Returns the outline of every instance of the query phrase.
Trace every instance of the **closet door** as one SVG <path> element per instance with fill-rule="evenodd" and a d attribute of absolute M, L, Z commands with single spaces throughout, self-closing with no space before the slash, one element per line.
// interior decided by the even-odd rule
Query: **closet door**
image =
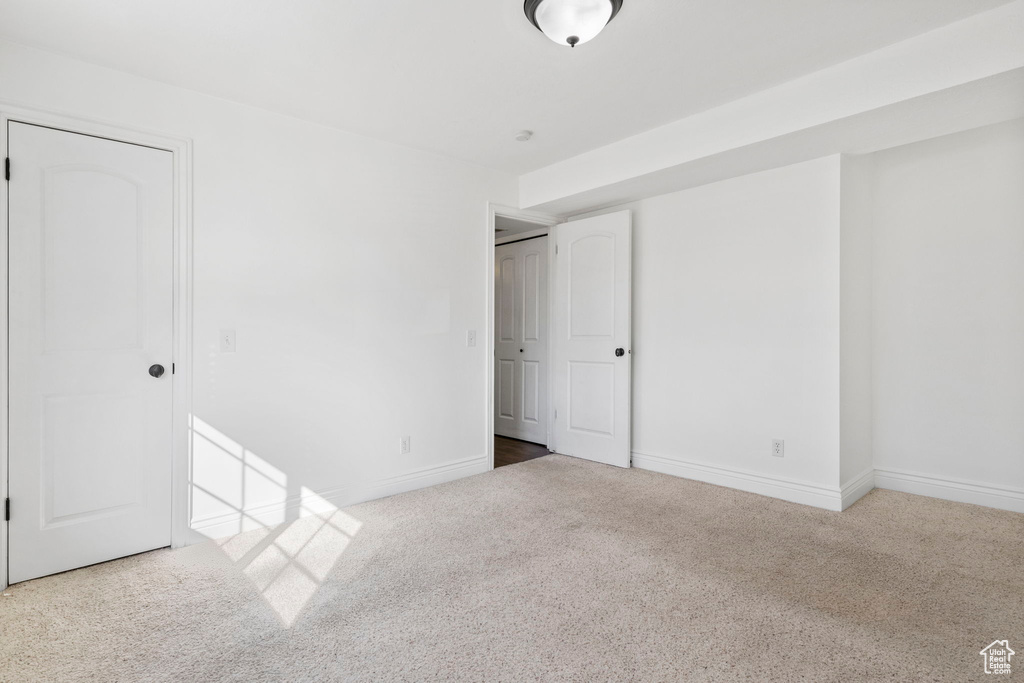
<path fill-rule="evenodd" d="M 169 545 L 171 524 L 171 480 L 173 228 L 173 160 L 171 152 L 12 121 L 9 126 L 10 183 L 9 348 L 9 478 L 10 514 L 9 576 L 12 583 Z"/>
<path fill-rule="evenodd" d="M 547 320 L 548 314 L 547 259 L 548 237 L 541 237 L 496 247 L 495 264 L 495 434 L 542 444 L 547 444 L 547 384 L 548 364 Z"/>

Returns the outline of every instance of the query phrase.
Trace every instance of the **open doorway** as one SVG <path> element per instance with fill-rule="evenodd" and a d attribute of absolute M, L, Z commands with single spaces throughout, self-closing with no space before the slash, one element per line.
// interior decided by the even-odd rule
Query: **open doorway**
<path fill-rule="evenodd" d="M 549 388 L 549 310 L 548 299 L 549 229 L 557 220 L 551 217 L 492 207 L 493 253 L 493 323 L 490 331 L 492 343 L 492 379 L 490 422 L 493 439 L 493 467 L 499 467 L 527 461 L 548 454 L 550 411 Z"/>
<path fill-rule="evenodd" d="M 619 467 L 631 466 L 630 413 L 631 383 L 631 211 L 618 210 L 556 224 L 553 218 L 491 207 L 488 227 L 496 237 L 487 243 L 494 277 L 490 282 L 488 344 L 493 351 L 488 360 L 488 438 L 501 441 L 488 443 L 493 467 L 512 464 L 554 452 Z"/>

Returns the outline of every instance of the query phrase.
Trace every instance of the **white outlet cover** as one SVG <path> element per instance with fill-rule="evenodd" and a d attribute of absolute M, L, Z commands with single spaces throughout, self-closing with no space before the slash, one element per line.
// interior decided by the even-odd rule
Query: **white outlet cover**
<path fill-rule="evenodd" d="M 785 449 L 784 444 L 784 440 L 778 439 L 774 439 L 772 442 L 772 455 L 776 457 L 784 457 L 784 453 Z"/>
<path fill-rule="evenodd" d="M 235 330 L 230 329 L 220 330 L 220 351 L 223 353 L 234 353 L 236 349 L 236 339 Z"/>
<path fill-rule="evenodd" d="M 467 347 L 475 347 L 477 343 L 477 334 L 475 330 L 469 330 L 467 334 Z"/>

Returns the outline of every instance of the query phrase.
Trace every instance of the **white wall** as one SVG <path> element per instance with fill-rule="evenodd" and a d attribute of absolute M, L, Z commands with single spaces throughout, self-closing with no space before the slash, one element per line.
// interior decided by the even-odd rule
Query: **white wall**
<path fill-rule="evenodd" d="M 1024 510 L 1024 122 L 1018 120 L 890 150 L 875 155 L 873 281 L 873 405 L 875 467 L 880 469 L 921 474 L 934 478 L 1017 489 L 1020 509 Z"/>
<path fill-rule="evenodd" d="M 623 205 L 634 210 L 634 465 L 830 508 L 849 505 L 874 485 L 1024 512 L 1024 121 L 1016 120 L 863 156 L 833 156 Z M 768 454 L 771 438 L 786 439 L 786 457 L 779 461 Z"/>
<path fill-rule="evenodd" d="M 846 488 L 872 469 L 872 307 L 872 200 L 873 156 L 843 156 L 841 162 L 840 197 L 841 232 L 840 251 L 840 485 Z M 872 487 L 869 473 L 862 488 L 858 493 L 863 494 Z M 846 503 L 857 497 L 854 493 Z"/>
<path fill-rule="evenodd" d="M 643 200 L 634 209 L 634 463 L 829 507 L 840 486 L 859 474 L 869 448 L 879 469 L 1024 489 L 1024 218 L 1024 126 L 1018 121 L 890 150 L 863 161 L 829 157 Z M 223 522 L 212 530 L 229 532 L 239 509 L 277 508 L 307 490 L 359 497 L 485 469 L 485 348 L 465 348 L 465 329 L 484 330 L 488 200 L 515 204 L 514 178 L 0 41 L 0 100 L 188 137 L 194 139 L 195 349 L 196 480 L 218 498 L 196 493 L 197 517 Z M 238 354 L 222 356 L 215 345 L 220 328 L 237 329 Z M 770 457 L 771 439 L 786 439 L 786 458 Z M 398 437 L 412 434 L 412 454 L 398 455 Z"/>
<path fill-rule="evenodd" d="M 837 496 L 839 479 L 840 158 L 833 156 L 640 201 L 627 207 L 634 209 L 634 324 L 633 447 L 635 464 L 742 487 L 740 479 L 716 479 L 717 468 L 778 480 L 774 494 L 817 504 L 814 495 Z M 785 439 L 785 458 L 771 457 L 772 439 Z"/>
<path fill-rule="evenodd" d="M 194 140 L 194 411 L 197 421 L 195 480 L 210 493 L 195 491 L 196 518 L 227 516 L 215 531 L 227 533 L 239 509 L 276 508 L 307 490 L 359 496 L 403 487 L 426 483 L 433 468 L 476 458 L 438 476 L 455 476 L 485 469 L 486 348 L 466 348 L 466 329 L 485 330 L 488 233 L 486 201 L 516 204 L 516 183 L 511 177 L 0 41 L 0 100 L 190 138 Z M 219 354 L 216 337 L 223 327 L 237 330 L 237 354 Z M 399 456 L 399 438 L 412 435 L 412 453 Z"/>

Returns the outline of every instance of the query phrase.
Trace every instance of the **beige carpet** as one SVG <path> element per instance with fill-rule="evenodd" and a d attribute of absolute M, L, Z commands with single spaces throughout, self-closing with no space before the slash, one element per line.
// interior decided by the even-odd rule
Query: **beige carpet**
<path fill-rule="evenodd" d="M 1010 681 L 1024 674 L 1024 515 L 877 490 L 844 513 L 834 513 L 639 470 L 623 471 L 557 455 L 471 478 L 183 550 L 154 552 L 11 587 L 0 601 L 0 681 L 203 681 L 438 680 L 941 681 L 985 680 L 980 649 L 998 637 L 1022 654 Z"/>

